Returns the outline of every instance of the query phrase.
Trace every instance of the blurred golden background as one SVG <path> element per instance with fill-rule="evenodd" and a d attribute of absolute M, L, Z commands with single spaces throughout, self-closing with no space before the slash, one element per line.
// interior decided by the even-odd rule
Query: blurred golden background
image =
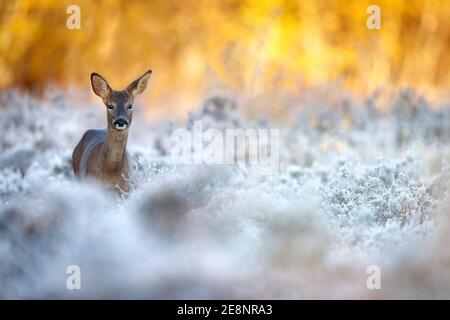
<path fill-rule="evenodd" d="M 377 88 L 411 86 L 430 95 L 446 92 L 450 84 L 450 0 L 345 0 L 305 1 L 285 0 L 156 0 L 147 1 L 127 0 L 94 1 L 76 0 L 67 1 L 54 0 L 3 0 L 0 5 L 0 90 L 17 87 L 39 94 L 55 84 L 66 88 L 73 85 L 90 90 L 89 75 L 93 70 L 104 75 L 113 88 L 120 89 L 151 66 L 154 72 L 147 98 L 164 112 L 190 109 L 206 91 L 226 89 L 236 93 L 250 96 L 268 92 L 285 92 L 295 94 L 305 87 L 331 84 L 347 88 L 358 94 L 366 94 Z M 381 8 L 381 30 L 370 30 L 366 27 L 367 7 L 373 3 Z M 67 6 L 77 4 L 81 10 L 81 30 L 71 30 L 66 27 Z"/>

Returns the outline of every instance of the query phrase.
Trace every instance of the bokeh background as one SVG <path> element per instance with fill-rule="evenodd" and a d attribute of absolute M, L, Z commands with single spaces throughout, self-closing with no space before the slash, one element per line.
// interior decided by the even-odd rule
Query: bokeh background
<path fill-rule="evenodd" d="M 445 96 L 450 84 L 449 66 L 450 38 L 450 3 L 444 0 L 349 0 L 345 1 L 247 0 L 157 0 L 147 1 L 125 0 L 93 1 L 29 0 L 9 0 L 0 2 L 0 90 L 18 87 L 39 95 L 50 86 L 89 88 L 89 75 L 93 70 L 105 76 L 118 90 L 150 67 L 154 70 L 151 92 L 144 98 L 152 102 L 153 112 L 163 114 L 188 111 L 206 93 L 216 90 L 230 90 L 240 95 L 255 96 L 275 92 L 298 94 L 303 88 L 333 84 L 363 96 L 379 88 L 395 88 L 410 86 L 432 98 Z M 370 30 L 366 27 L 367 7 L 373 3 L 381 7 L 381 30 Z M 72 3 L 81 8 L 81 30 L 66 29 L 67 8 Z"/>

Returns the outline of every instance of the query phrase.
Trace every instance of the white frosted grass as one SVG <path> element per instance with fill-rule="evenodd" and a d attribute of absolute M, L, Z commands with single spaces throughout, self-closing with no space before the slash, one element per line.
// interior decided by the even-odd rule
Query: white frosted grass
<path fill-rule="evenodd" d="M 449 110 L 432 110 L 425 100 L 406 90 L 390 101 L 393 112 L 376 112 L 369 97 L 367 104 L 359 105 L 350 96 L 322 100 L 314 96 L 302 102 L 292 101 L 285 111 L 298 120 L 289 125 L 271 120 L 248 121 L 241 113 L 246 106 L 220 96 L 206 99 L 201 108 L 190 115 L 186 124 L 174 124 L 169 121 L 150 126 L 136 114 L 131 129 L 129 147 L 134 169 L 133 190 L 127 199 L 118 200 L 95 184 L 77 182 L 71 171 L 71 153 L 85 129 L 103 127 L 103 109 L 76 105 L 66 94 L 56 93 L 42 102 L 13 91 L 1 94 L 0 141 L 0 297 L 9 298 L 308 298 L 450 298 L 450 265 L 448 203 L 449 168 L 448 155 Z M 173 165 L 165 150 L 169 145 L 171 131 L 181 126 L 189 128 L 194 120 L 204 120 L 208 127 L 218 128 L 263 126 L 281 129 L 280 171 L 270 176 L 257 175 L 258 168 L 240 168 L 226 165 L 204 166 Z M 79 264 L 82 274 L 82 290 L 66 290 L 66 266 Z M 374 264 L 380 266 L 382 290 L 368 291 L 366 268 Z"/>

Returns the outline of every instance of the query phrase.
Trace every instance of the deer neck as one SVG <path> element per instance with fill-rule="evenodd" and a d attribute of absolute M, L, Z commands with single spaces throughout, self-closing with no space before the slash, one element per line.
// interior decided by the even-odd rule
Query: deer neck
<path fill-rule="evenodd" d="M 120 171 L 123 167 L 125 159 L 126 148 L 128 136 L 128 129 L 122 131 L 118 131 L 114 129 L 108 128 L 106 138 L 102 146 L 102 151 L 104 163 L 104 167 L 109 171 Z"/>

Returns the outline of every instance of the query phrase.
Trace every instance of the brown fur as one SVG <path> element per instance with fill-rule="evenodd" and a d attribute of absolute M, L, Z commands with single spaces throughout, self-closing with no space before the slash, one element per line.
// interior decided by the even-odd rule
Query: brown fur
<path fill-rule="evenodd" d="M 107 111 L 107 130 L 88 130 L 84 135 L 74 150 L 72 157 L 72 163 L 74 172 L 76 176 L 85 177 L 93 177 L 116 190 L 120 192 L 128 192 L 130 175 L 129 160 L 127 155 L 126 148 L 128 137 L 128 131 L 132 121 L 132 106 L 135 95 L 142 93 L 145 89 L 151 74 L 151 69 L 139 78 L 131 83 L 127 88 L 121 91 L 112 90 L 104 78 L 94 72 L 91 76 L 91 81 L 94 92 L 101 98 L 105 104 Z M 121 121 L 120 125 L 127 123 L 126 128 L 118 127 L 117 121 Z"/>

